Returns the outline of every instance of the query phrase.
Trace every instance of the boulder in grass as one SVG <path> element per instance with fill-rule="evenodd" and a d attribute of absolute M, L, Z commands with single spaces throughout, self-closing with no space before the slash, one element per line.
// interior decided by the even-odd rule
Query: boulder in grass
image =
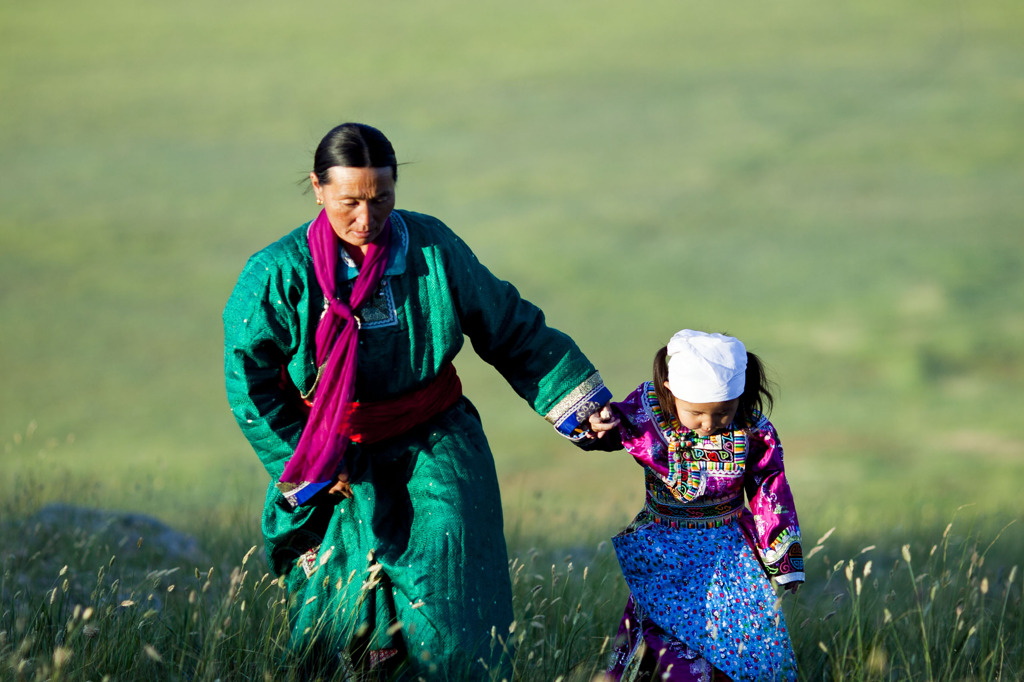
<path fill-rule="evenodd" d="M 166 591 L 166 587 L 197 570 L 205 573 L 212 564 L 194 537 L 176 530 L 154 517 L 138 513 L 120 512 L 62 504 L 50 504 L 32 516 L 0 525 L 0 561 L 5 571 L 26 594 L 41 595 L 58 588 L 72 603 L 96 603 L 107 586 L 117 585 L 115 594 L 104 595 L 104 600 L 128 598 L 127 591 L 137 596 L 143 591 Z"/>
<path fill-rule="evenodd" d="M 44 532 L 60 535 L 71 529 L 88 543 L 102 545 L 120 560 L 133 561 L 137 557 L 145 557 L 147 565 L 151 565 L 155 559 L 158 564 L 184 566 L 194 564 L 198 566 L 208 565 L 209 561 L 201 549 L 195 537 L 174 529 L 154 517 L 137 513 L 119 512 L 61 504 L 52 504 L 45 507 L 27 521 L 27 525 L 36 525 Z"/>

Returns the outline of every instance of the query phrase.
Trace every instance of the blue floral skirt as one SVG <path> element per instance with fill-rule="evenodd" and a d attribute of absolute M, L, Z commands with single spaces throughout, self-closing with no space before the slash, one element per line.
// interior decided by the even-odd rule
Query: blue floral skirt
<path fill-rule="evenodd" d="M 630 528 L 612 539 L 625 578 L 637 607 L 656 628 L 676 639 L 733 680 L 796 680 L 796 664 L 783 614 L 776 606 L 776 595 L 737 523 L 729 523 L 717 528 L 674 528 L 656 523 Z"/>

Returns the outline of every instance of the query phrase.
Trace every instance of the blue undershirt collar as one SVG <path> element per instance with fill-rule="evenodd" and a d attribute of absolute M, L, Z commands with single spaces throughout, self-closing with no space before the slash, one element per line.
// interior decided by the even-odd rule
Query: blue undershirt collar
<path fill-rule="evenodd" d="M 389 248 L 388 258 L 384 276 L 394 276 L 404 273 L 406 266 L 406 260 L 409 242 L 408 235 L 408 230 L 404 220 L 397 211 L 393 211 L 390 216 L 391 224 L 391 240 Z M 338 276 L 343 282 L 355 279 L 358 274 L 358 269 L 354 261 L 340 244 L 339 246 L 341 261 L 344 267 L 339 269 Z"/>

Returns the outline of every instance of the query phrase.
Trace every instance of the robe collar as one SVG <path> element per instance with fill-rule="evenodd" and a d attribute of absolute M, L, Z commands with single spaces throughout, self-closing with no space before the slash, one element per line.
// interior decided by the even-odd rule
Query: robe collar
<path fill-rule="evenodd" d="M 389 215 L 392 225 L 390 246 L 384 276 L 393 276 L 403 274 L 406 267 L 407 253 L 409 244 L 408 229 L 404 220 L 396 210 Z M 341 256 L 337 276 L 340 281 L 349 281 L 355 279 L 358 273 L 358 269 L 354 260 L 348 254 L 343 247 L 339 246 Z"/>

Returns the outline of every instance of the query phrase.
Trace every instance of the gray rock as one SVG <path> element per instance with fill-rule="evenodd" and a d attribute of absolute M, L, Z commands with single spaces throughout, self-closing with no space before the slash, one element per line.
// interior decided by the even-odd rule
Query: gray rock
<path fill-rule="evenodd" d="M 210 569 L 211 562 L 194 537 L 176 530 L 156 518 L 137 513 L 119 512 L 52 503 L 33 516 L 0 524 L 0 562 L 8 585 L 20 589 L 29 600 L 37 600 L 57 590 L 49 599 L 61 594 L 72 603 L 88 604 L 102 601 L 118 603 L 125 599 L 136 599 L 145 593 L 151 602 L 177 580 L 183 580 L 197 570 L 204 573 Z"/>
<path fill-rule="evenodd" d="M 26 522 L 28 526 L 38 526 L 38 532 L 60 535 L 70 532 L 110 547 L 119 559 L 141 556 L 163 559 L 162 563 L 184 566 L 190 564 L 205 565 L 210 562 L 202 551 L 196 538 L 172 528 L 156 518 L 139 513 L 119 512 L 81 507 L 65 504 L 52 504 L 43 508 Z"/>

